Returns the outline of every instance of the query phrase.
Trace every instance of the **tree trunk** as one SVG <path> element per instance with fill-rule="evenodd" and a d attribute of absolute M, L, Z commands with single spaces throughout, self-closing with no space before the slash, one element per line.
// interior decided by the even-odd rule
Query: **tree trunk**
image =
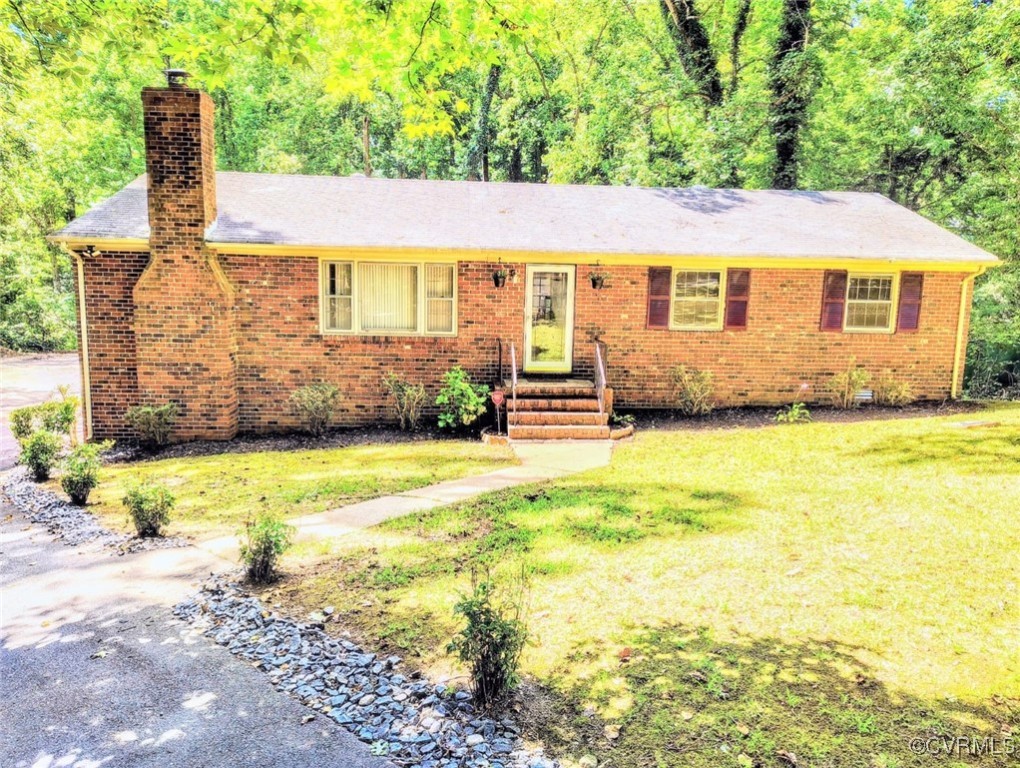
<path fill-rule="evenodd" d="M 370 117 L 366 114 L 363 119 L 362 144 L 363 154 L 364 174 L 367 178 L 372 176 L 372 169 L 370 147 Z"/>
<path fill-rule="evenodd" d="M 801 132 L 805 123 L 811 96 L 811 75 L 805 55 L 810 28 L 811 0 L 783 0 L 783 11 L 775 53 L 770 64 L 769 80 L 772 97 L 771 111 L 776 150 L 776 162 L 773 175 L 773 187 L 780 189 L 796 189 L 798 182 L 798 158 Z"/>
<path fill-rule="evenodd" d="M 704 97 L 709 107 L 715 107 L 722 104 L 724 96 L 721 78 L 714 53 L 706 30 L 694 5 L 694 0 L 660 0 L 660 9 L 668 31 L 676 49 L 680 63 L 684 71 Z"/>
<path fill-rule="evenodd" d="M 501 74 L 501 65 L 495 64 L 490 67 L 479 108 L 479 112 L 475 127 L 469 142 L 464 164 L 464 177 L 470 180 L 482 179 L 488 181 L 487 157 L 488 153 L 490 136 L 489 118 L 493 97 L 498 86 Z"/>

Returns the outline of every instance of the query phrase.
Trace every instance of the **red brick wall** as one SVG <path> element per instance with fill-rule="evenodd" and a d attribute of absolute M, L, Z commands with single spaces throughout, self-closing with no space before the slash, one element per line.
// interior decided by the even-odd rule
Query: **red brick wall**
<path fill-rule="evenodd" d="M 134 288 L 138 388 L 142 403 L 178 402 L 181 410 L 172 435 L 177 441 L 199 438 L 228 439 L 237 432 L 236 344 L 234 326 L 234 297 L 229 284 L 221 277 L 216 261 L 204 248 L 205 231 L 215 217 L 212 104 L 208 96 L 194 89 L 146 89 L 143 94 L 150 233 L 151 261 Z"/>
<path fill-rule="evenodd" d="M 949 397 L 962 274 L 927 273 L 919 333 L 849 334 L 818 331 L 823 272 L 796 270 L 754 270 L 747 331 L 688 331 L 646 330 L 647 267 L 602 267 L 609 276 L 604 291 L 592 291 L 584 264 L 577 267 L 574 356 L 576 373 L 591 376 L 592 339 L 597 332 L 608 346 L 609 377 L 619 408 L 662 407 L 669 405 L 668 370 L 679 362 L 714 372 L 719 405 L 778 404 L 800 399 L 800 383 L 809 383 L 807 402 L 825 401 L 825 384 L 854 355 L 859 364 L 876 374 L 887 370 L 912 383 L 915 394 L 932 400 Z M 434 397 L 443 372 L 460 363 L 479 381 L 491 384 L 497 377 L 497 338 L 505 341 L 504 364 L 509 371 L 509 342 L 514 341 L 523 362 L 524 267 L 515 264 L 522 278 L 498 290 L 491 285 L 492 263 L 460 262 L 458 266 L 458 335 L 451 337 L 321 335 L 319 331 L 318 260 L 310 257 L 220 256 L 234 298 L 237 424 L 240 432 L 274 431 L 298 426 L 286 402 L 293 389 L 318 380 L 337 382 L 344 395 L 342 422 L 352 424 L 393 420 L 393 414 L 380 380 L 389 371 L 423 383 Z M 125 409 L 140 400 L 135 380 L 132 288 L 148 260 L 146 254 L 104 254 L 85 260 L 93 393 L 93 421 L 96 438 L 130 436 L 121 419 Z M 174 355 L 177 318 L 163 324 L 163 337 L 151 339 L 152 355 Z M 205 412 L 201 390 L 179 392 L 190 412 Z M 200 313 L 187 322 L 202 325 Z M 201 376 L 198 366 L 189 375 Z"/>
<path fill-rule="evenodd" d="M 136 365 L 133 289 L 149 259 L 149 253 L 97 252 L 94 256 L 86 257 L 83 262 L 86 291 L 86 315 L 88 338 L 93 436 L 98 439 L 135 437 L 123 419 L 124 412 L 139 401 Z M 82 350 L 81 327 L 79 323 L 79 354 Z M 75 270 L 75 296 L 78 297 L 77 274 Z"/>
<path fill-rule="evenodd" d="M 579 281 L 576 315 L 575 359 L 590 372 L 591 350 L 585 340 L 598 330 L 608 347 L 609 382 L 614 388 L 618 407 L 660 407 L 669 401 L 669 369 L 680 363 L 714 373 L 716 398 L 721 405 L 780 404 L 802 399 L 808 402 L 827 401 L 826 386 L 833 373 L 847 366 L 851 357 L 875 376 L 888 370 L 894 377 L 911 382 L 915 396 L 928 400 L 950 397 L 962 274 L 925 273 L 919 332 L 884 334 L 825 332 L 819 331 L 823 270 L 752 270 L 747 330 L 735 331 L 678 331 L 646 329 L 647 267 L 610 267 L 606 290 L 594 291 L 587 280 Z M 801 383 L 810 385 L 806 396 L 799 394 Z M 581 266 L 578 273 L 585 276 L 590 268 Z"/>

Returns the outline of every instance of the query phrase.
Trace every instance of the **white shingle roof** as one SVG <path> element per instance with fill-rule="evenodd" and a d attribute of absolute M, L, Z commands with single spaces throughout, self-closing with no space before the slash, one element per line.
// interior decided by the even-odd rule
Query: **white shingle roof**
<path fill-rule="evenodd" d="M 465 182 L 218 172 L 217 177 L 217 219 L 209 234 L 209 242 L 236 244 L 252 243 L 300 246 L 406 247 L 484 251 L 526 251 L 570 253 L 742 257 L 873 259 L 936 262 L 995 263 L 996 257 L 937 225 L 878 194 L 850 192 L 761 191 Z M 146 179 L 144 175 L 55 234 L 55 239 L 148 238 Z"/>

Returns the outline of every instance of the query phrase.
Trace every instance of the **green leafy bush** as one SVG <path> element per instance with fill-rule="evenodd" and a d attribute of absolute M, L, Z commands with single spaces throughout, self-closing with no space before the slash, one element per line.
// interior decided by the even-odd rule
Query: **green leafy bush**
<path fill-rule="evenodd" d="M 965 383 L 967 394 L 975 398 L 1020 399 L 1020 265 L 1005 265 L 981 277 L 975 289 L 965 370 Z"/>
<path fill-rule="evenodd" d="M 713 378 L 711 373 L 707 371 L 699 371 L 682 364 L 673 368 L 670 372 L 670 381 L 674 400 L 680 413 L 689 416 L 697 416 L 709 414 L 715 406 L 712 401 L 713 385 Z"/>
<path fill-rule="evenodd" d="M 391 373 L 383 377 L 383 385 L 394 399 L 395 406 L 401 429 L 414 431 L 419 427 L 427 395 L 424 385 L 411 383 Z"/>
<path fill-rule="evenodd" d="M 829 391 L 834 405 L 839 408 L 846 409 L 857 407 L 858 403 L 857 395 L 870 381 L 870 374 L 862 368 L 858 367 L 856 363 L 856 358 L 851 357 L 846 369 L 835 374 L 829 382 Z"/>
<path fill-rule="evenodd" d="M 128 489 L 122 500 L 139 536 L 144 537 L 160 536 L 168 523 L 175 501 L 173 494 L 164 486 L 153 483 L 141 483 Z"/>
<path fill-rule="evenodd" d="M 17 440 L 23 441 L 33 433 L 41 430 L 60 435 L 68 435 L 74 442 L 78 408 L 80 403 L 79 398 L 68 395 L 65 388 L 61 388 L 64 396 L 61 401 L 51 401 L 14 410 L 11 414 L 11 432 Z"/>
<path fill-rule="evenodd" d="M 134 429 L 143 445 L 151 449 L 158 449 L 168 445 L 173 426 L 179 413 L 178 405 L 172 402 L 157 406 L 144 405 L 132 407 L 126 412 L 125 417 L 129 425 Z"/>
<path fill-rule="evenodd" d="M 322 436 L 338 412 L 341 398 L 340 391 L 336 385 L 329 383 L 315 383 L 300 388 L 293 392 L 289 399 L 292 408 L 302 421 L 307 432 L 314 436 Z"/>
<path fill-rule="evenodd" d="M 112 441 L 105 441 L 101 443 L 84 443 L 75 447 L 65 459 L 61 479 L 61 486 L 75 505 L 84 506 L 87 502 L 88 496 L 98 483 L 101 464 L 100 455 L 114 446 Z"/>
<path fill-rule="evenodd" d="M 61 447 L 62 439 L 56 434 L 46 430 L 39 430 L 32 433 L 28 438 L 21 441 L 21 452 L 18 460 L 30 470 L 35 481 L 42 482 L 49 478 L 51 469 L 56 462 Z"/>
<path fill-rule="evenodd" d="M 779 410 L 775 417 L 775 422 L 790 424 L 811 422 L 812 418 L 809 410 L 805 403 L 801 402 L 796 402 Z"/>
<path fill-rule="evenodd" d="M 883 372 L 872 385 L 873 399 L 877 405 L 897 407 L 912 403 L 915 400 L 911 386 L 908 382 L 895 379 L 890 372 Z"/>
<path fill-rule="evenodd" d="M 448 646 L 448 652 L 456 652 L 461 660 L 469 665 L 475 701 L 481 707 L 487 709 L 501 703 L 518 682 L 520 657 L 529 636 L 522 617 L 526 584 L 522 576 L 519 589 L 502 601 L 494 583 L 490 578 L 475 583 L 471 596 L 465 595 L 455 604 L 454 613 L 464 618 L 466 625 Z"/>
<path fill-rule="evenodd" d="M 436 398 L 436 405 L 440 406 L 439 427 L 453 429 L 471 426 L 487 411 L 488 386 L 473 384 L 467 372 L 459 365 L 443 374 L 443 386 Z"/>
<path fill-rule="evenodd" d="M 257 583 L 263 583 L 273 580 L 276 575 L 276 566 L 279 558 L 291 545 L 296 529 L 292 526 L 286 524 L 278 517 L 266 514 L 258 517 L 255 521 L 249 521 L 246 525 L 241 544 L 241 557 L 246 567 L 248 578 Z"/>

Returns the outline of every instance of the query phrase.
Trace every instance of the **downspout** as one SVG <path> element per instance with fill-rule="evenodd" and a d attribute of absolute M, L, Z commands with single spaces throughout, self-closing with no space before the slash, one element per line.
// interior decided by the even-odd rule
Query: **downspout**
<path fill-rule="evenodd" d="M 82 397 L 84 420 L 84 436 L 86 441 L 91 439 L 93 431 L 92 424 L 91 384 L 89 358 L 88 331 L 85 284 L 84 261 L 82 254 L 73 250 L 69 250 L 76 263 L 78 290 L 79 320 L 81 331 L 81 347 Z"/>
<path fill-rule="evenodd" d="M 958 323 L 956 338 L 951 388 L 951 399 L 955 399 L 959 396 L 961 368 L 963 364 L 962 355 L 965 344 L 964 335 L 966 325 L 965 321 L 968 313 L 967 300 L 969 287 L 974 281 L 978 277 L 986 271 L 988 267 L 982 266 L 976 272 L 966 275 L 962 282 L 959 308 Z"/>

